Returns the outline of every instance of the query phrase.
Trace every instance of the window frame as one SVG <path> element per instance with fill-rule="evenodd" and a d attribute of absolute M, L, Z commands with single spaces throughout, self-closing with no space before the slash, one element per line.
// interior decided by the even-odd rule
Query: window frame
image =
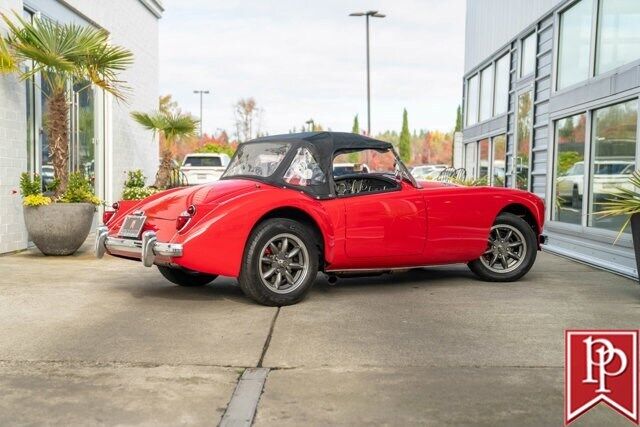
<path fill-rule="evenodd" d="M 491 61 L 490 63 L 482 68 L 478 72 L 478 123 L 482 123 L 495 117 L 494 113 L 494 109 L 495 79 L 495 61 Z M 482 116 L 482 103 L 483 99 L 482 95 L 483 89 L 483 82 L 482 78 L 484 72 L 489 72 L 491 73 L 489 81 L 490 88 L 489 95 L 490 99 L 489 102 L 488 113 L 488 117 L 484 118 Z"/>
<path fill-rule="evenodd" d="M 529 152 L 527 166 L 527 187 L 524 191 L 531 191 L 532 187 L 532 183 L 531 179 L 532 175 L 533 148 L 535 125 L 534 121 L 535 99 L 535 92 L 533 86 L 528 85 L 515 92 L 514 131 L 513 133 L 514 137 L 513 151 L 511 155 L 511 171 L 512 185 L 509 187 L 517 189 L 517 176 L 518 174 L 516 161 L 518 154 L 519 137 L 518 132 L 518 104 L 520 96 L 527 93 L 531 93 L 531 109 L 529 113 L 531 120 L 531 126 L 529 146 Z"/>
<path fill-rule="evenodd" d="M 493 77 L 492 110 L 492 117 L 496 117 L 509 113 L 509 97 L 511 82 L 511 51 L 509 50 L 498 56 L 493 61 Z M 498 63 L 503 59 L 505 59 L 507 64 L 507 75 L 506 100 L 505 104 L 506 108 L 504 112 L 496 112 L 496 102 L 497 96 L 498 82 L 496 76 L 496 72 L 498 69 Z"/>
<path fill-rule="evenodd" d="M 476 126 L 479 122 L 480 98 L 480 78 L 479 71 L 475 71 L 473 74 L 469 75 L 466 79 L 466 93 L 465 106 L 466 108 L 464 116 L 465 127 Z M 469 107 L 471 98 L 470 97 L 470 83 L 473 78 L 477 78 L 477 92 L 475 121 L 473 123 L 469 123 Z"/>

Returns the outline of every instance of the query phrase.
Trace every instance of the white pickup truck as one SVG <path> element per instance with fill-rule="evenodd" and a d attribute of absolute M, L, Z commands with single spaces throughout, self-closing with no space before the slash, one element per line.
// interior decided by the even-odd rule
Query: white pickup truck
<path fill-rule="evenodd" d="M 195 185 L 202 184 L 218 180 L 226 169 L 230 161 L 230 157 L 226 154 L 222 153 L 192 153 L 186 155 L 180 168 L 186 178 L 188 185 Z"/>

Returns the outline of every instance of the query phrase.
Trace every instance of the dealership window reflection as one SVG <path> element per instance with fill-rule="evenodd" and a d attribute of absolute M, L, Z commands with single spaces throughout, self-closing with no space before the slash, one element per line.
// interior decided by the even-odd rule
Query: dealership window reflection
<path fill-rule="evenodd" d="M 490 66 L 481 71 L 480 76 L 480 85 L 481 83 L 480 92 L 480 122 L 491 118 L 492 114 L 493 81 L 493 68 Z"/>
<path fill-rule="evenodd" d="M 568 9 L 560 15 L 560 30 L 558 47 L 559 51 L 558 56 L 558 73 L 557 82 L 558 90 L 585 80 L 589 77 L 590 51 L 593 5 L 592 0 L 581 0 Z"/>
<path fill-rule="evenodd" d="M 506 135 L 499 135 L 493 138 L 493 144 L 492 179 L 491 185 L 498 187 L 505 187 L 505 169 L 506 147 Z"/>
<path fill-rule="evenodd" d="M 534 32 L 522 40 L 521 44 L 520 67 L 520 77 L 523 77 L 533 73 L 535 66 L 536 52 L 536 48 L 535 44 L 536 40 L 536 33 Z"/>
<path fill-rule="evenodd" d="M 584 193 L 584 177 L 585 167 L 584 162 L 585 144 L 586 114 L 581 114 L 556 121 L 555 138 L 556 149 L 554 165 L 555 179 L 553 220 L 580 225 L 582 221 L 582 200 Z"/>
<path fill-rule="evenodd" d="M 593 127 L 590 186 L 591 192 L 589 226 L 619 231 L 626 220 L 626 216 L 609 216 L 603 217 L 597 213 L 603 209 L 600 203 L 612 197 L 611 193 L 617 188 L 634 189 L 628 180 L 635 168 L 635 164 L 637 133 L 637 99 L 597 110 L 593 114 Z"/>
<path fill-rule="evenodd" d="M 476 75 L 468 80 L 467 91 L 467 104 L 466 123 L 468 126 L 477 123 L 478 117 L 478 99 L 479 93 L 478 76 Z"/>
<path fill-rule="evenodd" d="M 516 130 L 517 134 L 517 154 L 514 160 L 514 167 L 516 174 L 516 188 L 524 190 L 529 190 L 529 161 L 531 149 L 532 127 L 532 91 L 522 93 L 518 97 L 517 126 Z"/>
<path fill-rule="evenodd" d="M 489 139 L 484 139 L 478 142 L 478 178 L 488 180 L 489 174 L 489 153 L 490 155 Z"/>
<path fill-rule="evenodd" d="M 640 0 L 600 0 L 600 11 L 598 23 L 596 54 L 596 74 L 603 73 L 640 58 Z"/>

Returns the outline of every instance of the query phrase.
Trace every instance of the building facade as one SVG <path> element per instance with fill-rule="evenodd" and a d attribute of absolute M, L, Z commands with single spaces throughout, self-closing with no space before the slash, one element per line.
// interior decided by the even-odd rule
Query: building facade
<path fill-rule="evenodd" d="M 109 32 L 111 41 L 132 51 L 135 63 L 119 77 L 132 89 L 125 103 L 117 100 L 99 89 L 80 81 L 70 82 L 73 102 L 70 106 L 70 169 L 84 172 L 94 182 L 96 194 L 105 201 L 112 202 L 120 197 L 126 171 L 141 168 L 147 177 L 154 177 L 158 163 L 158 140 L 130 119 L 130 111 L 147 111 L 157 109 L 159 90 L 158 64 L 159 60 L 159 21 L 164 8 L 159 0 L 126 0 L 108 1 L 80 0 L 0 0 L 0 11 L 9 17 L 16 13 L 28 19 L 38 16 L 62 23 L 74 23 L 102 28 Z M 27 248 L 28 238 L 23 219 L 21 197 L 17 193 L 20 174 L 26 171 L 41 174 L 45 183 L 53 177 L 43 119 L 47 89 L 37 76 L 33 81 L 20 82 L 13 76 L 0 76 L 0 254 Z M 7 30 L 0 21 L 0 32 Z"/>
<path fill-rule="evenodd" d="M 467 0 L 464 89 L 463 163 L 469 175 L 486 178 L 491 185 L 512 187 L 532 191 L 544 199 L 546 204 L 546 233 L 550 236 L 546 250 L 632 277 L 637 276 L 630 229 L 618 234 L 626 218 L 601 216 L 602 203 L 615 187 L 629 187 L 626 181 L 638 166 L 640 147 L 638 143 L 638 105 L 640 94 L 640 0 Z"/>

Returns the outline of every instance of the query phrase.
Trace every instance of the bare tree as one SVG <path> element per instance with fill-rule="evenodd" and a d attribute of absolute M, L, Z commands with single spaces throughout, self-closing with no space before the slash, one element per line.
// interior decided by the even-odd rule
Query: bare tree
<path fill-rule="evenodd" d="M 260 132 L 260 122 L 262 114 L 262 110 L 257 107 L 255 99 L 251 97 L 245 99 L 241 99 L 234 105 L 235 131 L 238 141 L 243 142 L 251 139 Z"/>

